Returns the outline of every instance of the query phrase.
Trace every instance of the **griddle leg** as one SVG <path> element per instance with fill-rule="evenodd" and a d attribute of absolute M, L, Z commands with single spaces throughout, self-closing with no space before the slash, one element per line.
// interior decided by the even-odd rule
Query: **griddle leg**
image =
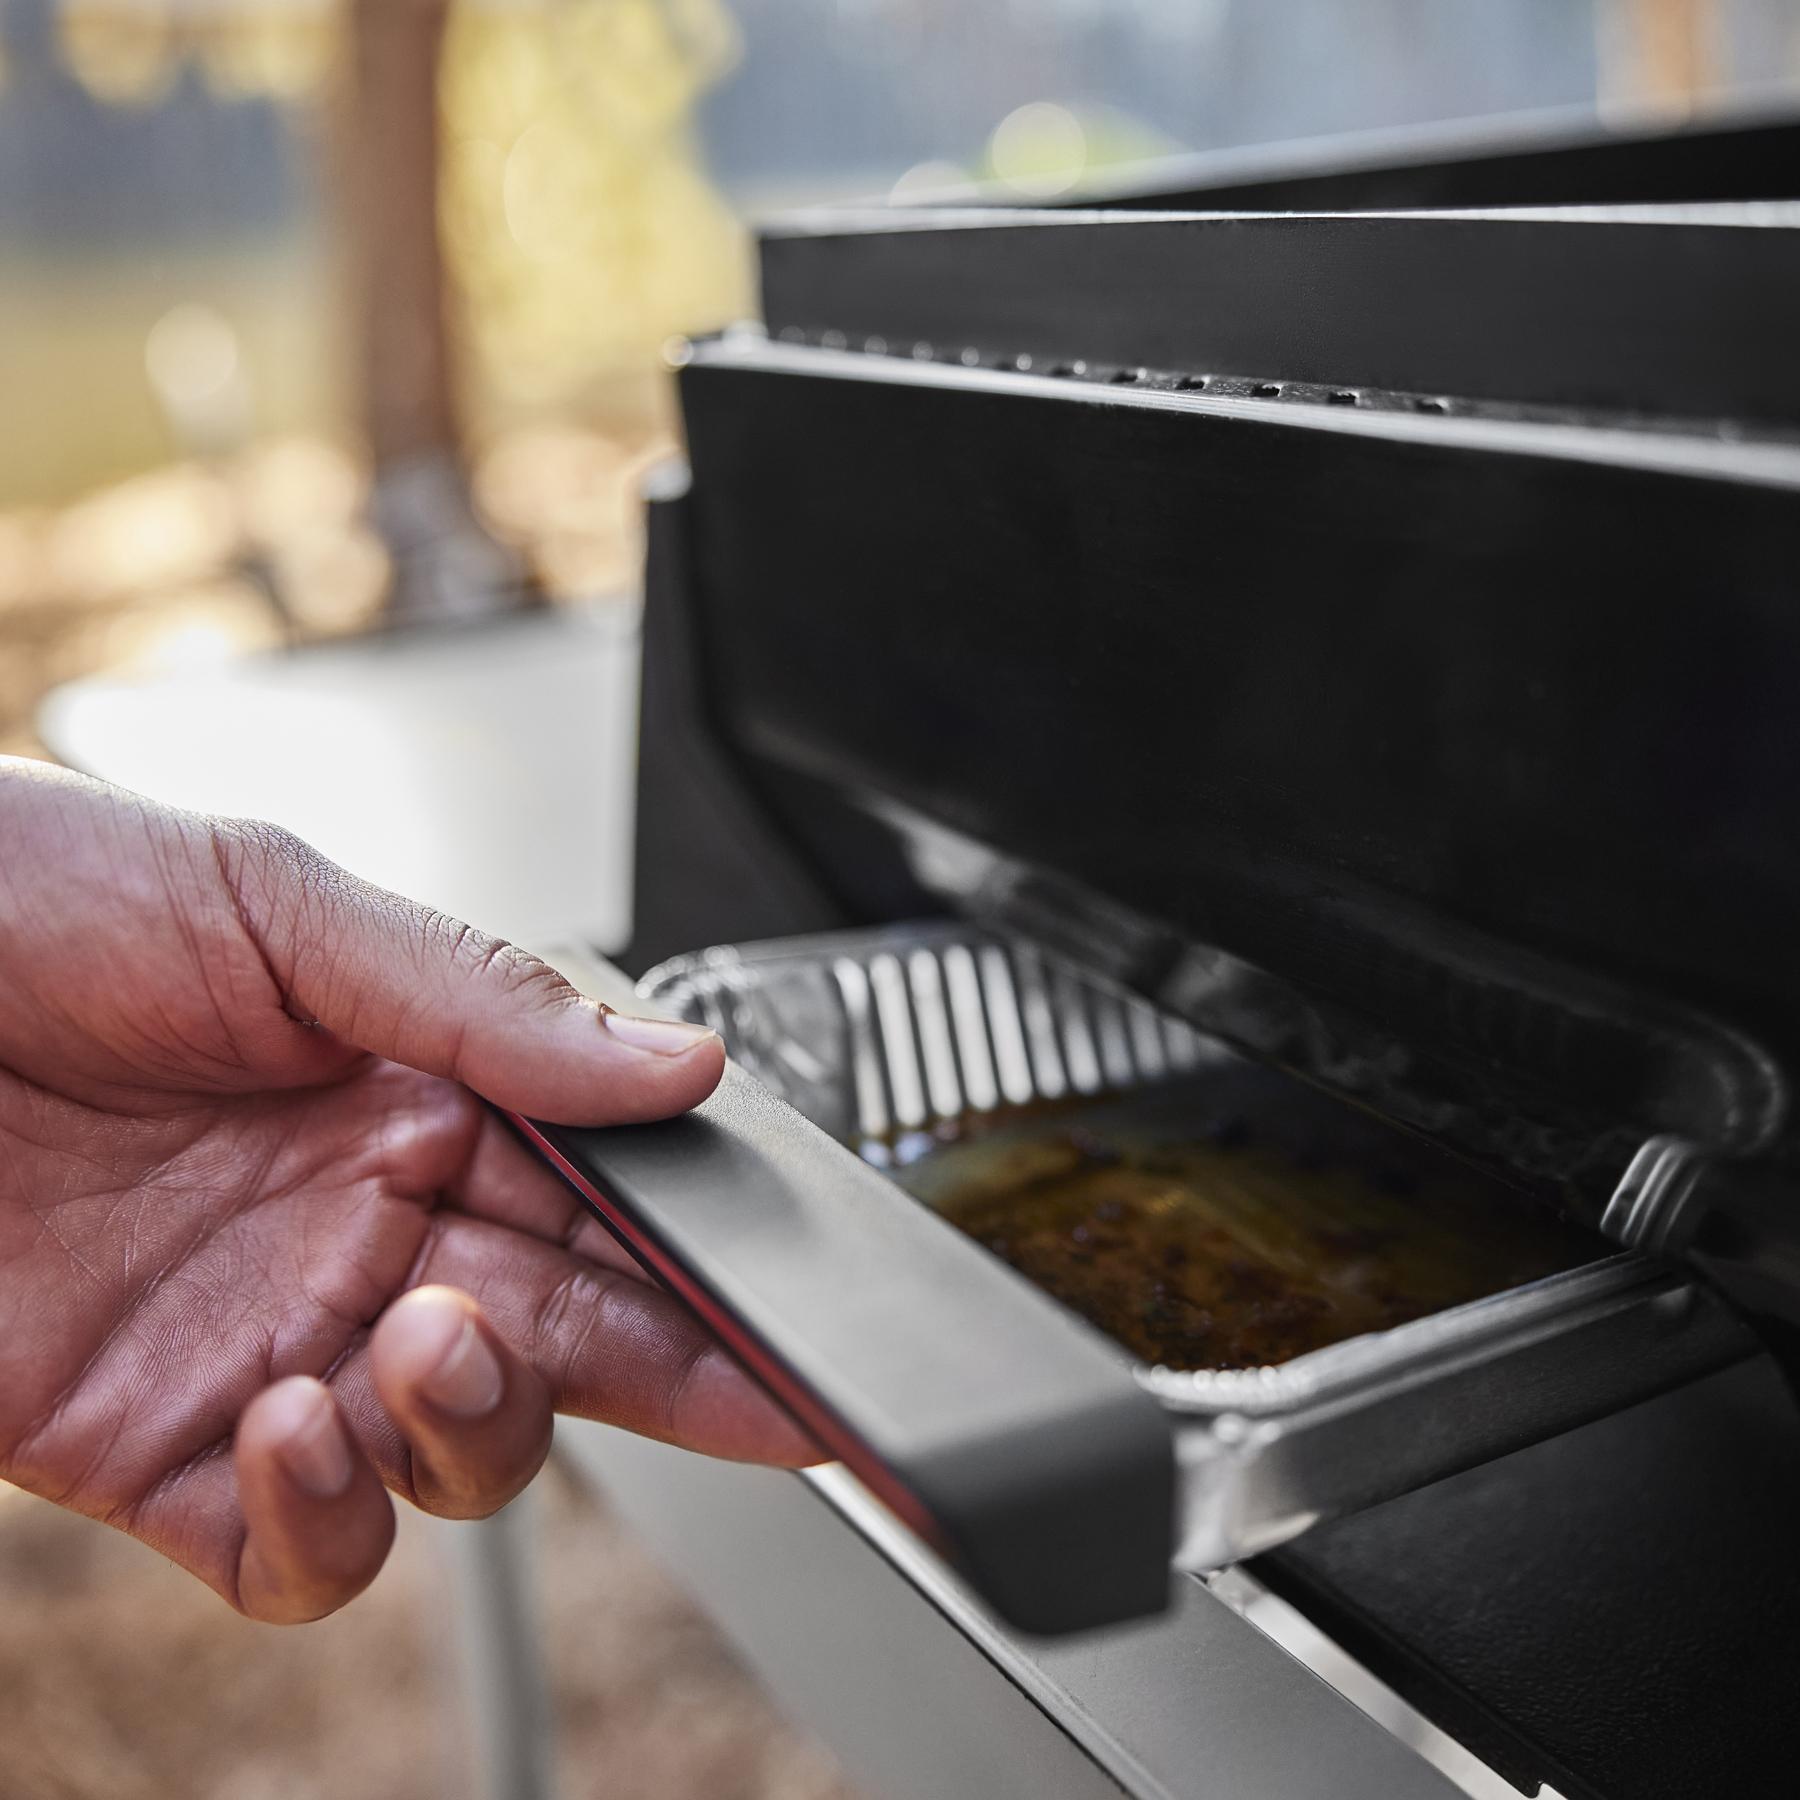
<path fill-rule="evenodd" d="M 553 1720 L 542 1661 L 540 1630 L 533 1588 L 536 1495 L 529 1489 L 494 1517 L 477 1523 L 449 1523 L 439 1526 L 440 1545 L 448 1566 L 450 1603 L 453 1611 L 462 1717 L 471 1759 L 470 1793 L 477 1800 L 550 1800 Z"/>

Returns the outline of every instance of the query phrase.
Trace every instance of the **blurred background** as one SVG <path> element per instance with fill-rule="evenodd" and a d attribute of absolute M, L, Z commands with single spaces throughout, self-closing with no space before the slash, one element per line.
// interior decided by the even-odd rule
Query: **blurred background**
<path fill-rule="evenodd" d="M 876 0 L 0 0 L 0 746 L 30 749 L 34 703 L 49 684 L 99 665 L 157 666 L 366 625 L 384 603 L 410 519 L 457 509 L 434 456 L 462 452 L 477 523 L 512 560 L 465 556 L 502 586 L 517 573 L 553 600 L 628 588 L 634 564 L 629 494 L 672 430 L 658 347 L 753 311 L 743 221 L 768 208 L 998 179 L 1030 197 L 1074 192 L 1093 171 L 1154 154 L 1542 109 L 1706 111 L 1772 98 L 1800 83 L 1800 11 L 1780 0 Z M 371 508 L 371 457 L 410 475 Z"/>
<path fill-rule="evenodd" d="M 1604 118 L 1754 108 L 1800 91 L 1800 8 L 1782 0 L 193 0 L 0 0 L 0 750 L 41 755 L 36 709 L 56 684 L 103 670 L 153 674 L 419 619 L 483 618 L 521 604 L 633 608 L 638 478 L 676 440 L 663 347 L 755 312 L 745 225 L 763 211 L 835 199 L 954 193 L 994 181 L 1023 198 L 1064 198 L 1099 173 L 1155 155 L 1549 109 Z M 329 1626 L 285 1636 L 244 1625 L 136 1546 L 0 1489 L 0 1797 L 447 1795 L 469 1788 L 437 1616 L 445 1579 L 441 1549 L 417 1526 L 369 1601 Z M 844 1794 L 827 1762 L 772 1715 L 707 1628 L 575 1488 L 552 1480 L 538 1496 L 561 1792 L 670 1799 Z"/>

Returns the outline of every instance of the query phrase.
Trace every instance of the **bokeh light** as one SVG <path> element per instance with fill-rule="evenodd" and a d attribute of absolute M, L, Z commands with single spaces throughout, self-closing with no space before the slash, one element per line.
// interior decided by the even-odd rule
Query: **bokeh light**
<path fill-rule="evenodd" d="M 178 74 L 180 57 L 175 24 L 170 7 L 161 0 L 65 0 L 57 15 L 59 49 L 68 69 L 94 97 L 108 103 L 149 107 L 167 96 Z"/>
<path fill-rule="evenodd" d="M 1089 164 L 1088 136 L 1079 118 L 1067 108 L 1049 101 L 1033 101 L 1014 110 L 995 128 L 988 145 L 988 158 L 993 174 L 1014 191 L 1036 198 L 1052 198 L 1073 188 Z"/>
<path fill-rule="evenodd" d="M 503 417 L 577 400 L 620 375 L 648 380 L 660 344 L 670 331 L 714 329 L 752 303 L 743 231 L 704 176 L 688 129 L 697 95 L 729 65 L 737 43 L 727 12 L 713 0 L 562 0 L 556 7 L 460 8 L 446 45 L 442 100 L 446 137 L 442 215 L 450 267 L 460 295 L 475 398 Z"/>

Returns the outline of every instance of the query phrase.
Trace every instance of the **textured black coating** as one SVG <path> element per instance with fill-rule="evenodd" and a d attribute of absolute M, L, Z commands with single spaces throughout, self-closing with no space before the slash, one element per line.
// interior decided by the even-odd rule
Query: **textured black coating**
<path fill-rule="evenodd" d="M 1312 1533 L 1255 1565 L 1259 1573 L 1362 1660 L 1529 1793 L 1543 1780 L 1574 1800 L 1768 1800 L 1791 1793 L 1800 1750 L 1800 1561 L 1793 1554 L 1794 1520 L 1800 1516 L 1800 1414 L 1766 1358 Z"/>

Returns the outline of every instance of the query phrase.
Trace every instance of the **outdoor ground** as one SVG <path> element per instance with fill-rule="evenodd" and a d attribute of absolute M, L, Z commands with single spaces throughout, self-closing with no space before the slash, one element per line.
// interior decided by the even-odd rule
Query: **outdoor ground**
<path fill-rule="evenodd" d="M 0 1487 L 0 1800 L 458 1800 L 470 1792 L 442 1594 L 445 1572 L 435 1528 L 405 1511 L 394 1558 L 368 1594 L 336 1619 L 288 1630 L 248 1624 L 188 1577 L 130 1539 Z M 779 1717 L 713 1630 L 594 1500 L 551 1468 L 533 1490 L 542 1557 L 546 1638 L 556 1696 L 558 1800 L 855 1800 L 823 1752 Z"/>

